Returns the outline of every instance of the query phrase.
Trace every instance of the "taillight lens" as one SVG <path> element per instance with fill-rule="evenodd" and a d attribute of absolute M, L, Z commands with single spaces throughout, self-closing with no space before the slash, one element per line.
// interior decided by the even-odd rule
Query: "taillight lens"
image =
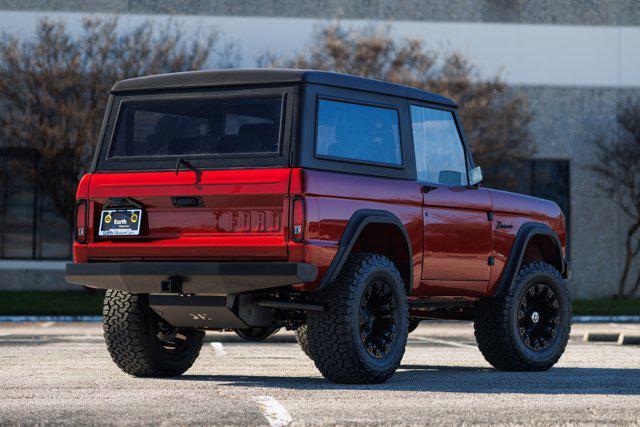
<path fill-rule="evenodd" d="M 86 200 L 79 200 L 76 207 L 75 228 L 75 240 L 79 243 L 86 243 L 87 225 L 87 216 L 88 212 Z"/>
<path fill-rule="evenodd" d="M 301 242 L 304 237 L 304 227 L 305 217 L 304 206 L 304 202 L 303 197 L 297 196 L 293 198 L 292 205 L 292 237 L 295 242 Z"/>

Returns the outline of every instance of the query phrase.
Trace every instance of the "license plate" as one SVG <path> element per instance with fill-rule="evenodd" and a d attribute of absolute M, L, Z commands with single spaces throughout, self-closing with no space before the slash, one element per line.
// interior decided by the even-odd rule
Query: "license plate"
<path fill-rule="evenodd" d="M 111 210 L 102 210 L 99 232 L 99 236 L 124 236 L 139 235 L 142 216 L 142 209 L 115 209 Z"/>

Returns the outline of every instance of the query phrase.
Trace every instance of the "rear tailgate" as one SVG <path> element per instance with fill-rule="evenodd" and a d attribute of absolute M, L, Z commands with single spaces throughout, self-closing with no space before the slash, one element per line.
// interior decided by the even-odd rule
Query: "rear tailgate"
<path fill-rule="evenodd" d="M 183 169 L 178 173 L 166 171 L 159 172 L 97 173 L 92 175 L 89 190 L 89 223 L 87 244 L 75 246 L 76 262 L 116 260 L 285 260 L 288 256 L 288 219 L 290 168 L 262 168 L 235 170 L 205 170 L 198 173 Z M 142 211 L 139 236 L 106 237 L 97 236 L 103 210 L 120 198 L 127 198 L 134 208 L 137 204 Z"/>

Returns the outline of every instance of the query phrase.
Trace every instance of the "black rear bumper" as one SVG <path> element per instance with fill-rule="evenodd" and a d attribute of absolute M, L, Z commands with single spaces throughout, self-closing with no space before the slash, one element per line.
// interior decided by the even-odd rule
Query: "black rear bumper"
<path fill-rule="evenodd" d="M 184 293 L 208 295 L 226 295 L 232 293 L 240 293 L 314 281 L 317 275 L 317 268 L 311 264 L 279 262 L 131 262 L 117 263 L 105 262 L 103 263 L 84 263 L 80 264 L 70 263 L 66 264 L 66 278 L 68 282 L 79 284 L 94 288 L 123 290 L 134 293 Z"/>

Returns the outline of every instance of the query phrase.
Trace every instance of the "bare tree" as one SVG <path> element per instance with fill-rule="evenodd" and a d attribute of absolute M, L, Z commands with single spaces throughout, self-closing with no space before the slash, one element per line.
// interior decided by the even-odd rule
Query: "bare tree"
<path fill-rule="evenodd" d="M 612 200 L 626 215 L 628 219 L 628 225 L 625 238 L 625 259 L 618 286 L 618 298 L 629 298 L 634 296 L 640 287 L 640 267 L 634 280 L 630 278 L 634 265 L 640 254 L 640 102 L 628 100 L 619 106 L 617 118 L 618 132 L 596 140 L 596 161 L 591 168 L 600 176 L 599 185 L 601 192 Z"/>
<path fill-rule="evenodd" d="M 533 156 L 535 151 L 528 129 L 531 117 L 523 98 L 510 94 L 504 82 L 498 77 L 488 80 L 480 78 L 476 69 L 459 53 L 439 53 L 426 49 L 424 43 L 417 39 L 396 40 L 391 35 L 388 27 L 345 28 L 337 21 L 318 28 L 306 49 L 290 58 L 280 58 L 268 53 L 258 59 L 258 66 L 266 66 L 319 69 L 378 79 L 407 85 L 439 93 L 452 98 L 460 105 L 463 124 L 473 149 L 476 161 L 486 169 L 486 185 L 510 189 L 515 183 L 519 160 Z"/>
<path fill-rule="evenodd" d="M 5 34 L 0 42 L 0 139 L 5 145 L 29 148 L 37 153 L 40 166 L 30 176 L 49 196 L 66 221 L 72 223 L 75 209 L 74 192 L 79 178 L 89 164 L 95 145 L 110 88 L 117 80 L 143 75 L 199 69 L 210 59 L 212 53 L 220 52 L 218 63 L 231 67 L 237 51 L 230 45 L 222 43 L 217 33 L 202 34 L 189 40 L 173 21 L 159 28 L 148 22 L 126 31 L 120 31 L 117 18 L 86 18 L 78 35 L 71 34 L 63 23 L 44 19 L 39 22 L 34 40 L 26 41 Z"/>

